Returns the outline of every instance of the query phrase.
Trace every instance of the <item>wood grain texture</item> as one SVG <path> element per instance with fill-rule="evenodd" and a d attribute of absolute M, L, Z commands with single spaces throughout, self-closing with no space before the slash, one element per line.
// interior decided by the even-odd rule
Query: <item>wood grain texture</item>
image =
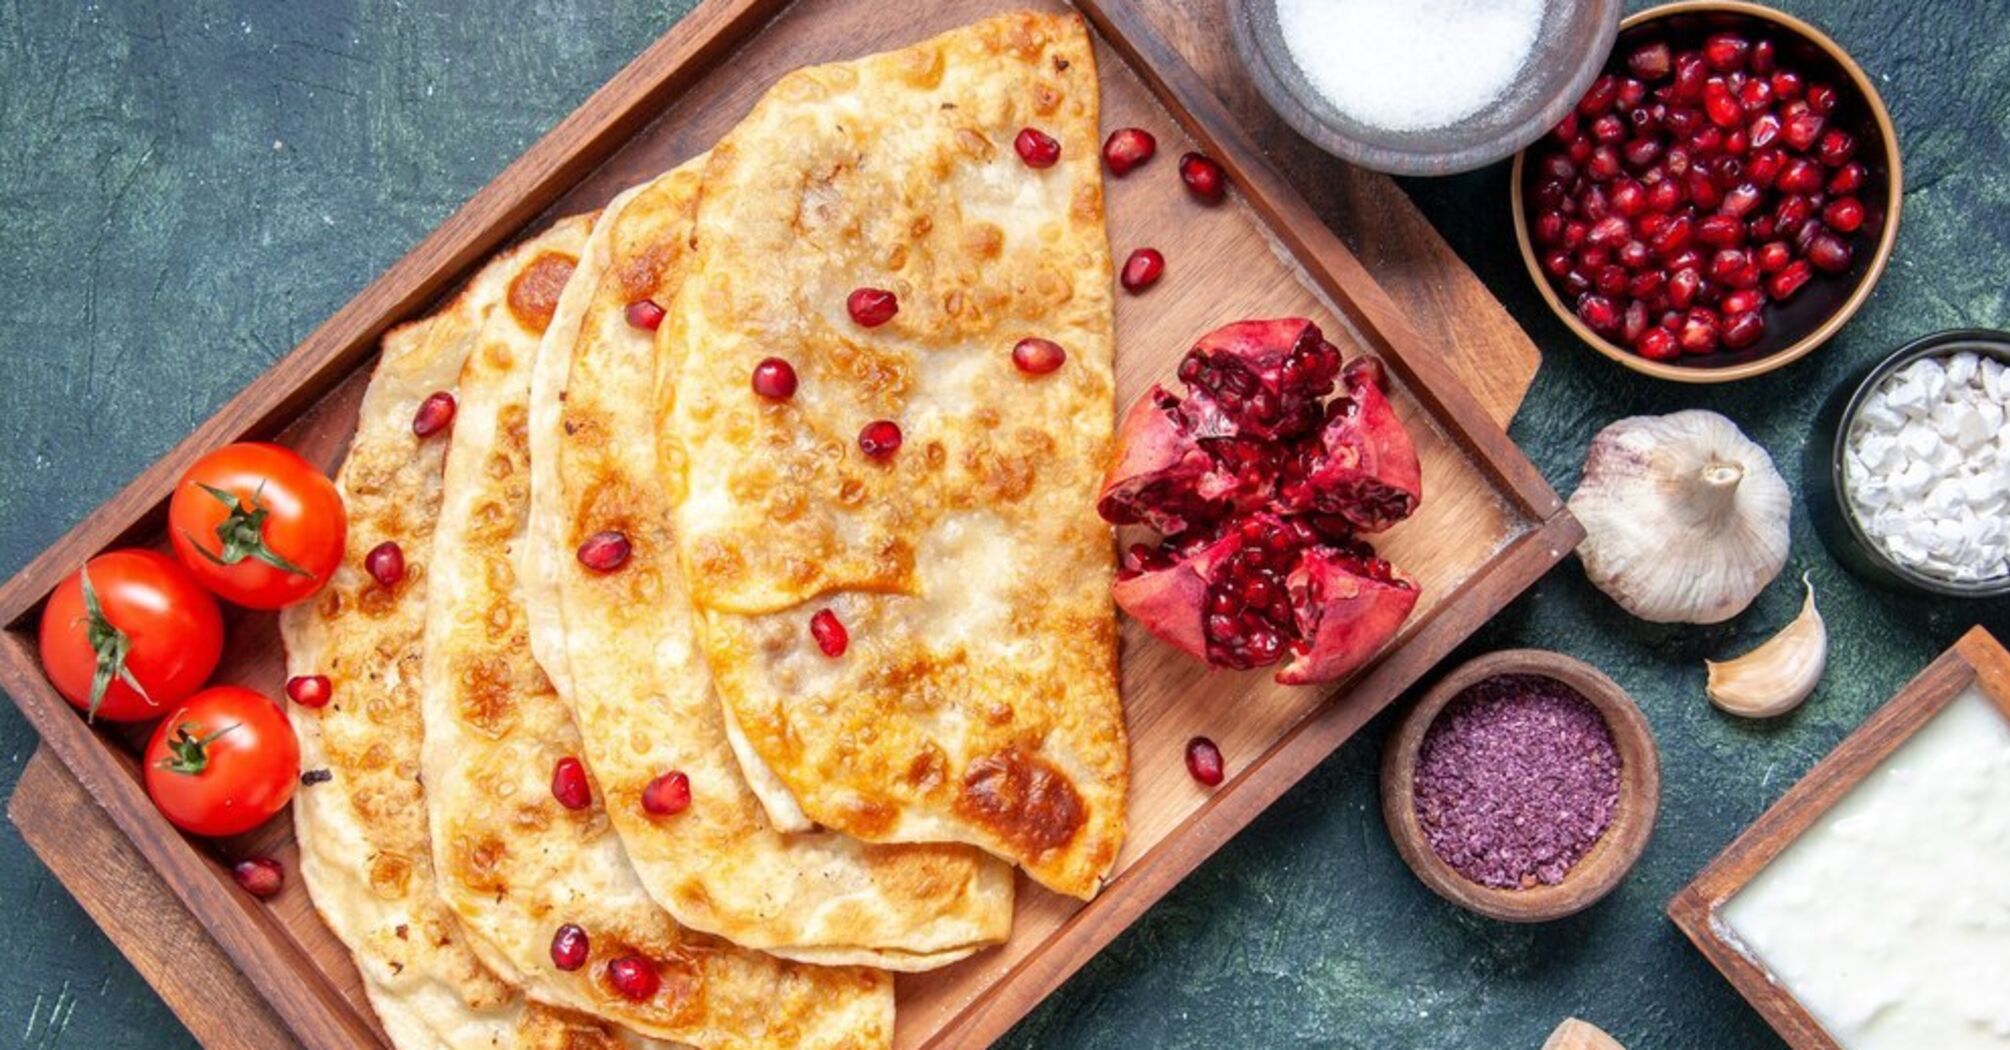
<path fill-rule="evenodd" d="M 1717 912 L 1736 894 L 1954 699 L 1976 684 L 2010 720 L 2010 653 L 1985 629 L 1976 626 L 1909 682 L 1823 759 L 1670 900 L 1666 913 L 1787 1043 L 1799 1050 L 1840 1050 L 1840 1045 L 1784 986 L 1773 981 L 1762 964 L 1744 950 Z"/>
<path fill-rule="evenodd" d="M 1582 532 L 1499 429 L 1532 375 L 1533 359 L 1519 330 L 1448 353 L 1411 330 L 1404 313 L 1438 308 L 1436 300 L 1398 306 L 1292 191 L 1135 10 L 1092 5 L 1094 22 L 1122 43 L 1101 47 L 1107 124 L 1140 123 L 1162 131 L 1161 177 L 1179 151 L 1198 146 L 1222 158 L 1241 188 L 1231 206 L 1195 212 L 1166 180 L 1125 179 L 1110 190 L 1111 234 L 1118 247 L 1148 237 L 1177 262 L 1165 282 L 1144 298 L 1120 297 L 1119 342 L 1146 349 L 1119 361 L 1124 401 L 1165 375 L 1193 335 L 1232 316 L 1301 312 L 1316 317 L 1342 347 L 1384 355 L 1401 381 L 1396 406 L 1418 438 L 1428 480 L 1425 514 L 1387 537 L 1382 548 L 1423 580 L 1428 595 L 1395 648 L 1334 703 L 1317 691 L 1281 689 L 1258 675 L 1205 675 L 1132 626 L 1127 636 L 1126 688 L 1140 788 L 1133 799 L 1133 834 L 1116 879 L 1092 907 L 1028 891 L 1013 944 L 961 966 L 902 983 L 903 1046 L 966 1046 L 994 1039 L 1390 700 L 1572 548 Z M 695 12 L 259 381 L 96 515 L 0 590 L 0 617 L 25 627 L 42 595 L 66 569 L 109 542 L 152 535 L 166 485 L 199 450 L 236 436 L 273 434 L 307 407 L 284 437 L 327 466 L 346 443 L 368 346 L 388 324 L 417 310 L 531 218 L 596 205 L 622 186 L 708 146 L 778 74 L 796 65 L 888 47 L 999 9 L 995 0 L 954 0 L 891 26 L 868 4 L 804 0 L 736 51 L 730 43 L 781 4 L 720 0 Z M 352 966 L 296 890 L 263 908 L 236 894 L 213 856 L 166 828 L 145 804 L 128 757 L 83 726 L 40 680 L 22 630 L 0 643 L 0 683 L 19 699 L 52 748 L 189 908 L 306 1045 L 350 1047 L 373 1041 Z M 277 651 L 268 619 L 239 617 L 224 677 L 277 687 Z M 1211 797 L 1193 790 L 1179 767 L 1179 744 L 1204 728 L 1217 737 L 1237 775 Z M 1463 285 L 1490 304 L 1479 284 L 1445 251 L 1430 286 Z M 292 858 L 283 821 L 241 845 Z M 1485 404 L 1452 379 L 1455 367 L 1495 380 Z M 1207 714 L 1237 704 L 1247 713 L 1233 726 L 1212 725 Z M 1126 69 L 1123 56 L 1153 64 L 1141 77 Z M 730 75 L 702 75 L 730 52 Z"/>

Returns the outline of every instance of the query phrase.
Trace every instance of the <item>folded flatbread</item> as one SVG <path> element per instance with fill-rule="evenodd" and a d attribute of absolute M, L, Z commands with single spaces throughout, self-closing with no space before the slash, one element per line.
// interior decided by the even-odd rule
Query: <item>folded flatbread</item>
<path fill-rule="evenodd" d="M 525 580 L 534 652 L 574 713 L 593 774 L 611 803 L 607 813 L 642 881 L 657 901 L 684 925 L 797 960 L 915 970 L 943 965 L 1008 936 L 1014 890 L 1010 867 L 971 847 L 947 844 L 873 846 L 833 833 L 782 834 L 768 821 L 732 754 L 670 535 L 670 495 L 660 490 L 655 436 L 656 333 L 626 319 L 631 303 L 670 303 L 682 278 L 703 158 L 615 199 L 591 234 L 538 353 L 531 406 L 532 519 Z M 674 768 L 691 779 L 692 806 L 674 819 L 653 819 L 635 802 L 651 779 Z M 627 561 L 611 573 L 587 569 L 574 554 L 588 536 L 618 531 L 632 546 Z"/>
<path fill-rule="evenodd" d="M 553 796 L 553 769 L 560 759 L 581 754 L 580 738 L 567 710 L 532 657 L 521 582 L 530 493 L 529 414 L 530 372 L 539 342 L 587 239 L 591 217 L 568 218 L 510 253 L 508 292 L 486 319 L 463 371 L 432 552 L 421 694 L 425 736 L 421 759 L 441 894 L 470 932 L 482 960 L 534 1001 L 586 1013 L 650 1036 L 710 1048 L 871 1048 L 891 1045 L 894 997 L 890 975 L 861 967 L 828 968 L 790 962 L 681 928 L 645 893 L 608 821 L 610 808 L 641 806 L 637 796 L 595 794 L 589 807 L 569 811 Z M 661 978 L 657 992 L 640 1002 L 622 996 L 607 972 L 610 962 L 638 956 Z M 554 933 L 565 923 L 584 928 L 592 945 L 588 963 L 574 971 L 559 970 L 550 953 Z"/>
<path fill-rule="evenodd" d="M 420 440 L 410 430 L 413 414 L 425 396 L 453 389 L 485 314 L 503 292 L 498 270 L 491 267 L 437 314 L 389 332 L 360 409 L 355 441 L 336 480 L 348 512 L 349 531 L 344 565 L 319 597 L 283 612 L 280 623 L 290 675 L 328 675 L 334 687 L 326 708 L 289 707 L 306 769 L 330 775 L 298 791 L 292 813 L 304 882 L 319 914 L 354 955 L 369 1002 L 398 1050 L 587 1050 L 661 1046 L 592 1019 L 531 1005 L 479 960 L 455 917 L 436 893 L 424 793 L 419 777 L 421 648 L 430 546 L 439 503 L 445 442 Z M 376 585 L 361 567 L 366 552 L 387 539 L 399 543 L 409 566 L 403 583 L 390 591 Z"/>
<path fill-rule="evenodd" d="M 967 842 L 1014 861 L 1050 889 L 1091 897 L 1114 863 L 1124 834 L 1128 755 L 1118 692 L 1111 536 L 1093 504 L 1111 446 L 1114 410 L 1111 266 L 1100 189 L 1097 73 L 1088 33 L 1078 16 L 1020 12 L 992 18 L 892 53 L 789 73 L 710 154 L 695 222 L 693 258 L 664 335 L 673 402 L 662 430 L 665 490 L 677 494 L 676 536 L 710 663 L 747 771 L 778 826 L 822 825 L 871 842 Z M 801 384 L 791 400 L 770 403 L 749 390 L 755 364 L 773 355 L 791 362 Z M 1067 362 L 1050 375 L 1025 376 L 1012 365 L 1013 344 L 1030 336 L 1059 342 Z M 899 314 L 867 329 L 847 316 L 847 297 L 859 287 L 894 291 Z M 862 427 L 881 418 L 898 423 L 905 440 L 889 461 L 873 462 L 858 447 Z M 1036 170 L 1014 153 L 1014 137 L 1030 126 L 1060 142 L 1059 163 Z M 835 659 L 821 652 L 807 625 L 827 608 L 848 628 L 850 649 Z"/>

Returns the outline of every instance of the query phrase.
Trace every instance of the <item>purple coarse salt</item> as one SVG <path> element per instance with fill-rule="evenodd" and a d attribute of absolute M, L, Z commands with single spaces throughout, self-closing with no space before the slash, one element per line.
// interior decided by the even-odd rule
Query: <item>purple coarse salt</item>
<path fill-rule="evenodd" d="M 1621 762 L 1608 724 L 1590 701 L 1564 683 L 1539 675 L 1498 675 L 1462 690 L 1435 718 L 1422 742 L 1414 779 L 1415 808 L 1433 851 L 1465 878 L 1495 888 L 1519 888 L 1558 883 L 1601 837 L 1611 820 L 1619 797 Z"/>

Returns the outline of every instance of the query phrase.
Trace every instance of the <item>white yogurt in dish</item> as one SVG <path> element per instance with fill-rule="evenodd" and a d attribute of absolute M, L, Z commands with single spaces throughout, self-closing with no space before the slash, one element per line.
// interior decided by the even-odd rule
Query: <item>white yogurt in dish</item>
<path fill-rule="evenodd" d="M 1725 905 L 1720 914 L 1740 943 L 1848 1050 L 2005 1050 L 2010 1047 L 2010 719 L 1973 685 L 1932 718 Z"/>
<path fill-rule="evenodd" d="M 1543 20 L 1546 0 L 1276 0 L 1279 29 L 1291 55 L 1312 86 L 1336 108 L 1365 124 L 1394 131 L 1417 131 L 1449 126 L 1482 110 L 1506 94 L 1529 59 Z"/>
<path fill-rule="evenodd" d="M 2002 361 L 1969 350 L 1918 359 L 1887 376 L 1860 405 L 1846 442 L 1844 485 L 1852 514 L 1868 536 L 1896 562 L 1928 576 L 1953 581 L 1985 581 L 2010 575 L 2010 421 L 2010 370 Z"/>

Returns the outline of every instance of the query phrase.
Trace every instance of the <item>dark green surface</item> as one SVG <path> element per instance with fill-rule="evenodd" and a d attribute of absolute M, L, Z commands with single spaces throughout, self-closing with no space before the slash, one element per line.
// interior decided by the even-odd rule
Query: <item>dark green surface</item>
<path fill-rule="evenodd" d="M 126 0 L 93 4 L 0 2 L 0 449 L 0 574 L 13 572 L 303 336 L 659 33 L 689 2 L 329 2 Z M 1883 698 L 1978 618 L 2010 638 L 2010 611 L 1901 600 L 1870 591 L 1836 568 L 1798 508 L 1790 569 L 1742 619 L 1710 629 L 1631 624 L 1568 563 L 1492 624 L 1464 652 L 1525 645 L 1564 649 L 1602 666 L 1640 699 L 1662 743 L 1666 787 L 1660 827 L 1637 874 L 1605 903 L 1575 919 L 1528 930 L 1472 918 L 1431 897 L 1394 856 L 1378 814 L 1375 773 L 1386 717 L 1343 749 L 1094 961 L 1005 1041 L 1012 1047 L 1532 1047 L 1566 1013 L 1595 1019 L 1636 1049 L 1778 1045 L 1747 1008 L 1660 915 L 1667 897 Z M 1727 389 L 1689 389 L 1642 380 L 1575 346 L 1528 286 L 1507 224 L 1505 168 L 1408 189 L 1545 350 L 1545 368 L 1513 434 L 1561 492 L 1573 487 L 1588 436 L 1616 416 L 1697 406 L 1723 410 L 1772 451 L 1792 482 L 1815 403 L 1849 372 L 1917 334 L 1959 325 L 2010 327 L 2009 26 L 2002 3 L 1802 2 L 1786 5 L 1830 29 L 1884 84 L 1908 159 L 1903 233 L 1891 271 L 1858 320 L 1827 349 L 1788 370 Z M 0 1045 L 105 1049 L 189 1045 L 177 1023 L 11 832 L 0 837 L 0 911 L 11 918 L 0 982 Z M 1836 644 L 1824 686 L 1801 713 L 1757 727 L 1718 714 L 1703 700 L 1701 659 L 1748 646 L 1794 613 L 1801 571 L 1812 572 Z M 0 791 L 9 790 L 35 739 L 11 705 L 0 711 Z"/>

